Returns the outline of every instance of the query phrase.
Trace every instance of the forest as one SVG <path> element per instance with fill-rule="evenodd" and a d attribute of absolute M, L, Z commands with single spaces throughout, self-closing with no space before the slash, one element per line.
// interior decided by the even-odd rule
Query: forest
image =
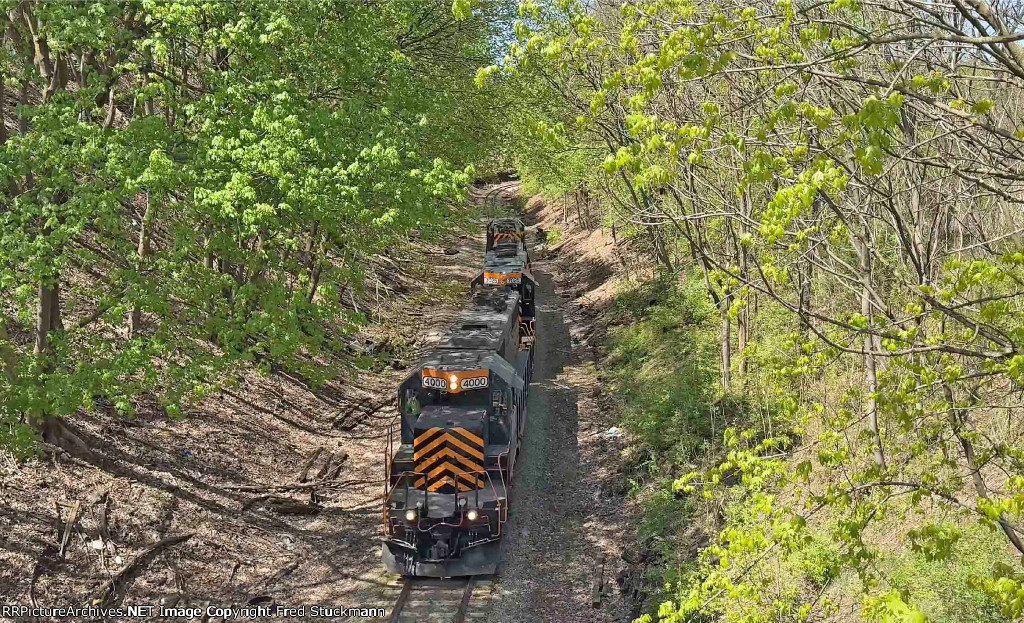
<path fill-rule="evenodd" d="M 1021 6 L 980 0 L 703 3 L 687 0 L 641 0 L 621 3 L 522 2 L 512 47 L 503 61 L 480 70 L 480 82 L 524 79 L 550 104 L 529 112 L 517 161 L 525 181 L 553 196 L 564 194 L 612 228 L 654 280 L 619 301 L 635 325 L 616 334 L 608 358 L 629 428 L 645 442 L 637 470 L 648 474 L 652 530 L 665 558 L 665 601 L 643 621 L 956 621 L 1015 620 L 1024 615 L 1021 443 L 1021 234 L 1024 56 Z"/>
<path fill-rule="evenodd" d="M 474 65 L 490 59 L 487 21 L 457 21 L 448 5 L 408 3 L 11 2 L 4 10 L 4 72 L 0 90 L 5 208 L 0 218 L 2 305 L 0 347 L 5 364 L 2 440 L 14 452 L 28 450 L 34 431 L 61 439 L 60 417 L 105 400 L 121 415 L 130 415 L 143 394 L 175 418 L 243 365 L 319 373 L 309 360 L 324 349 L 338 349 L 359 315 L 349 291 L 361 287 L 367 258 L 396 244 L 413 229 L 427 232 L 458 217 L 456 205 L 473 175 L 472 162 L 486 160 L 490 144 L 469 137 L 490 132 L 485 100 L 473 90 Z"/>
<path fill-rule="evenodd" d="M 539 195 L 562 206 L 561 229 L 547 231 L 548 244 L 585 232 L 610 232 L 618 283 L 596 366 L 630 442 L 622 454 L 646 566 L 640 622 L 1011 621 L 1024 619 L 1024 427 L 1016 418 L 1024 404 L 1024 196 L 1024 6 L 1014 2 L 886 0 L 690 0 L 158 1 L 6 2 L 0 88 L 0 368 L 0 446 L 10 465 L 44 464 L 62 450 L 82 458 L 100 452 L 76 421 L 92 413 L 117 421 L 159 417 L 188 427 L 204 405 L 249 375 L 299 378 L 312 389 L 367 368 L 357 337 L 388 323 L 367 301 L 404 301 L 386 281 L 408 250 L 470 232 L 481 212 L 467 201 L 472 184 L 514 171 L 524 197 Z"/>

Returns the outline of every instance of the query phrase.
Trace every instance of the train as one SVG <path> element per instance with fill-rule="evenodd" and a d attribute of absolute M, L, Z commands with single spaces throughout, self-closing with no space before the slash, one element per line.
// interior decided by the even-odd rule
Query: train
<path fill-rule="evenodd" d="M 500 218 L 488 222 L 484 266 L 471 283 L 470 296 L 452 326 L 436 346 L 423 357 L 398 387 L 398 415 L 391 428 L 385 453 L 382 560 L 387 571 L 409 577 L 450 577 L 494 574 L 498 566 L 500 542 L 509 514 L 509 494 L 527 420 L 528 393 L 533 371 L 536 340 L 536 285 L 530 267 L 523 222 L 515 218 Z"/>

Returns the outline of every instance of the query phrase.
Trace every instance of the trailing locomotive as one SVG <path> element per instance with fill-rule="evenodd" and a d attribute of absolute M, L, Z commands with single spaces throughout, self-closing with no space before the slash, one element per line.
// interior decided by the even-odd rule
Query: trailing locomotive
<path fill-rule="evenodd" d="M 528 270 L 530 262 L 525 240 L 525 226 L 519 218 L 493 218 L 488 224 L 485 252 L 485 264 L 493 259 L 499 259 L 520 258 Z"/>
<path fill-rule="evenodd" d="M 518 254 L 511 257 L 501 257 L 495 254 L 487 254 L 483 270 L 472 280 L 473 289 L 479 286 L 485 289 L 512 289 L 520 295 L 521 304 L 520 325 L 520 340 L 522 348 L 532 348 L 536 338 L 536 306 L 535 301 L 536 283 L 529 269 L 528 259 Z"/>
<path fill-rule="evenodd" d="M 454 327 L 399 386 L 398 448 L 393 445 L 394 429 L 389 439 L 386 460 L 383 560 L 387 570 L 404 575 L 441 577 L 495 573 L 498 560 L 498 544 L 508 517 L 508 493 L 526 420 L 527 392 L 532 371 L 533 349 L 521 339 L 523 299 L 517 290 L 490 288 L 475 292 Z"/>

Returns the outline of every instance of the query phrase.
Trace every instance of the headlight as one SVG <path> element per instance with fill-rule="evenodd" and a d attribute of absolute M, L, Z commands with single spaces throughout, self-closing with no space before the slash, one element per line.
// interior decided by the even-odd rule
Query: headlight
<path fill-rule="evenodd" d="M 467 520 L 472 521 L 476 521 L 479 517 L 479 512 L 475 509 L 470 509 L 466 514 Z"/>
<path fill-rule="evenodd" d="M 405 518 L 408 522 L 412 522 L 416 521 L 417 517 L 417 511 L 414 509 L 408 509 L 405 513 Z"/>
<path fill-rule="evenodd" d="M 453 389 L 457 389 L 458 387 L 458 383 L 457 385 L 458 377 L 454 374 L 449 377 L 449 381 L 450 381 L 449 387 Z"/>

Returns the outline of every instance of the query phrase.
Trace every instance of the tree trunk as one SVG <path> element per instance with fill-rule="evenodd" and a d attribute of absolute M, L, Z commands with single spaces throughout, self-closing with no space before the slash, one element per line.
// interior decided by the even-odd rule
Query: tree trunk
<path fill-rule="evenodd" d="M 0 364 L 2 364 L 4 369 L 4 376 L 11 385 L 15 385 L 17 378 L 17 367 L 19 358 L 16 352 L 10 346 L 5 320 L 0 316 Z"/>
<path fill-rule="evenodd" d="M 921 166 L 909 162 L 905 164 L 907 179 L 910 183 L 909 194 L 909 211 L 912 221 L 911 244 L 913 248 L 908 251 L 916 256 L 916 261 L 920 274 L 921 283 L 928 283 L 932 272 L 931 265 L 930 243 L 925 239 L 925 230 L 928 220 L 928 209 L 921 197 L 921 187 L 919 182 L 923 182 L 924 173 Z M 909 108 L 901 110 L 901 120 L 906 148 L 912 148 L 916 143 L 916 125 Z"/>
<path fill-rule="evenodd" d="M 6 88 L 4 76 L 0 76 L 0 146 L 6 143 L 8 139 L 8 134 L 5 121 L 6 117 Z"/>
<path fill-rule="evenodd" d="M 658 230 L 653 226 L 648 226 L 647 228 L 652 242 L 657 260 L 670 272 L 674 272 L 674 268 L 665 244 Z"/>
<path fill-rule="evenodd" d="M 29 84 L 28 80 L 22 80 L 19 96 L 19 104 L 21 108 L 19 110 L 18 127 L 19 133 L 23 135 L 27 133 L 29 128 L 28 123 L 29 123 L 28 118 L 25 114 L 25 110 L 29 103 Z"/>
<path fill-rule="evenodd" d="M 311 277 L 311 284 L 309 292 L 307 296 L 307 301 L 312 304 L 316 295 L 317 290 L 321 276 L 322 270 L 322 262 L 316 261 Z"/>
<path fill-rule="evenodd" d="M 801 312 L 811 310 L 813 304 L 811 282 L 813 275 L 813 265 L 811 259 L 800 262 L 799 269 L 800 286 L 799 297 L 799 309 Z M 802 331 L 806 338 L 809 330 L 807 326 L 808 318 L 803 318 Z"/>
<path fill-rule="evenodd" d="M 737 347 L 740 358 L 739 365 L 739 372 L 742 378 L 747 372 L 747 361 L 744 355 L 749 336 L 749 310 L 745 304 L 740 310 L 737 319 Z M 748 283 L 748 258 L 746 249 L 740 241 L 735 241 L 736 254 L 740 272 L 740 283 Z M 742 217 L 739 224 L 741 236 L 746 232 L 746 221 L 749 215 L 750 205 L 749 193 L 744 193 L 740 198 L 740 212 Z"/>
<path fill-rule="evenodd" d="M 943 383 L 944 396 L 949 405 L 949 420 L 953 434 L 961 446 L 977 497 L 987 500 L 990 499 L 989 489 L 980 471 L 982 466 L 978 462 L 972 443 L 969 439 L 961 434 L 961 428 L 966 420 L 965 411 L 955 405 L 954 396 L 952 388 L 947 382 Z M 1001 512 L 998 517 L 998 521 L 1002 530 L 1008 539 L 1018 552 L 1024 554 L 1024 544 L 1014 528 Z"/>
<path fill-rule="evenodd" d="M 869 427 L 875 443 L 874 456 L 874 462 L 884 470 L 886 466 L 878 419 L 876 395 L 877 391 L 876 348 L 876 340 L 874 335 L 869 331 L 864 334 L 863 341 L 866 393 L 865 409 Z M 872 279 L 872 269 L 869 233 L 866 225 L 863 237 L 859 239 L 858 248 L 862 288 L 861 297 L 861 313 L 867 320 L 867 328 L 872 328 L 872 318 L 873 314 L 871 293 Z"/>
<path fill-rule="evenodd" d="M 116 119 L 116 81 L 111 84 L 107 95 L 108 103 L 107 113 L 102 126 L 104 130 L 109 130 L 113 125 Z"/>
<path fill-rule="evenodd" d="M 50 291 L 51 296 L 50 309 L 50 322 L 49 327 L 51 331 L 63 331 L 65 328 L 63 324 L 60 297 L 61 286 L 59 278 L 54 284 Z"/>
<path fill-rule="evenodd" d="M 38 288 L 38 300 L 36 312 L 35 327 L 35 335 L 34 354 L 39 355 L 46 354 L 49 350 L 49 344 L 48 335 L 51 327 L 52 315 L 52 310 L 54 298 L 52 289 L 45 284 L 45 282 L 41 282 Z"/>
<path fill-rule="evenodd" d="M 306 270 L 311 270 L 315 261 L 315 251 L 317 246 L 319 233 L 319 222 L 314 222 L 312 231 L 306 243 L 303 260 Z"/>
<path fill-rule="evenodd" d="M 211 271 L 214 269 L 215 259 L 212 247 L 212 241 L 210 236 L 207 236 L 205 243 L 205 251 L 203 263 L 204 263 L 204 268 Z"/>
<path fill-rule="evenodd" d="M 146 196 L 146 207 L 141 223 L 137 250 L 139 258 L 138 269 L 140 283 L 144 278 L 142 274 L 147 260 L 151 253 L 151 246 L 150 242 L 152 222 L 155 217 L 155 209 L 148 190 Z M 129 339 L 136 337 L 141 330 L 142 316 L 141 306 L 136 302 L 133 306 L 130 316 L 129 331 Z"/>
<path fill-rule="evenodd" d="M 729 310 L 731 306 L 731 296 L 727 295 L 721 299 L 721 380 L 723 391 L 728 392 L 731 382 L 731 320 L 729 316 Z"/>

